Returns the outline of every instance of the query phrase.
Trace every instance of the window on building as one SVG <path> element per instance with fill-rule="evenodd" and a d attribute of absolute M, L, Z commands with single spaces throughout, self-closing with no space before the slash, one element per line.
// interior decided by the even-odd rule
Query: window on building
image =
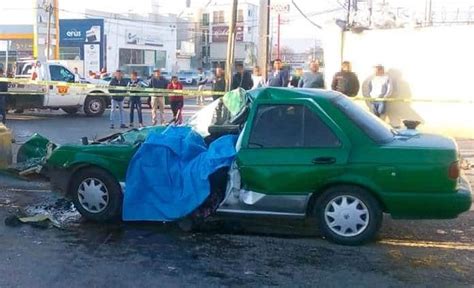
<path fill-rule="evenodd" d="M 204 26 L 208 26 L 209 24 L 209 14 L 207 13 L 203 13 L 202 16 L 202 25 Z"/>
<path fill-rule="evenodd" d="M 50 65 L 49 68 L 52 82 L 53 81 L 73 82 L 74 82 L 75 78 L 74 74 L 73 74 L 68 70 L 65 67 L 57 65 Z"/>
<path fill-rule="evenodd" d="M 250 33 L 252 29 L 251 28 L 253 27 L 249 26 L 247 28 L 247 32 Z"/>
<path fill-rule="evenodd" d="M 204 31 L 202 31 L 202 34 L 201 41 L 205 43 L 208 41 L 206 41 L 207 39 L 206 34 L 208 34 Z"/>
<path fill-rule="evenodd" d="M 243 10 L 239 9 L 241 10 L 238 10 L 237 17 L 237 22 L 242 22 L 244 21 Z"/>
<path fill-rule="evenodd" d="M 224 11 L 214 11 L 213 14 L 213 22 L 219 24 L 219 23 L 223 23 L 225 22 L 224 15 Z"/>
<path fill-rule="evenodd" d="M 292 147 L 313 148 L 318 148 L 339 147 L 341 144 L 338 138 L 324 122 L 320 118 L 304 105 L 259 105 L 257 113 L 251 133 L 249 141 L 249 147 L 256 148 L 288 148 Z"/>
<path fill-rule="evenodd" d="M 166 68 L 166 63 L 167 55 L 166 51 L 156 51 L 156 52 L 155 68 Z"/>
<path fill-rule="evenodd" d="M 80 47 L 60 47 L 60 60 L 81 60 L 81 53 Z"/>
<path fill-rule="evenodd" d="M 207 48 L 208 47 L 204 46 L 202 48 L 202 57 L 204 57 L 208 56 L 207 53 Z"/>
<path fill-rule="evenodd" d="M 248 17 L 251 17 L 252 16 L 252 12 L 249 8 L 248 13 Z"/>

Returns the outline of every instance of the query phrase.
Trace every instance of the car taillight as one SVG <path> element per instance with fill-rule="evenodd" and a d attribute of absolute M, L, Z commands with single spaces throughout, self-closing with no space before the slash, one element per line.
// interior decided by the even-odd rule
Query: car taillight
<path fill-rule="evenodd" d="M 460 175 L 460 168 L 459 161 L 455 161 L 450 165 L 448 173 L 449 178 L 453 179 L 457 179 Z"/>

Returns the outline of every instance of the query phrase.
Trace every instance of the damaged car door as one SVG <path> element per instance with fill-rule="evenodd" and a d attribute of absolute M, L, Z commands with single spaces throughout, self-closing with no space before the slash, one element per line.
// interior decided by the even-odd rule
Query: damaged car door
<path fill-rule="evenodd" d="M 232 207 L 236 210 L 253 211 L 258 214 L 297 216 L 305 217 L 308 201 L 313 193 L 321 188 L 333 177 L 341 174 L 347 162 L 350 149 L 350 143 L 342 131 L 312 99 L 280 99 L 269 101 L 256 101 L 243 135 L 242 146 L 238 154 L 237 162 L 241 178 L 242 196 L 238 207 Z"/>

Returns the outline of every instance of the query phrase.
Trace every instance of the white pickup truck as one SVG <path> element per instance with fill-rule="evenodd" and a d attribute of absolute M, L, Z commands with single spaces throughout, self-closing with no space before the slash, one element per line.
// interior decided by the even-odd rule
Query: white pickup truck
<path fill-rule="evenodd" d="M 8 91 L 17 93 L 8 95 L 7 100 L 7 107 L 20 112 L 25 109 L 36 108 L 61 109 L 69 114 L 75 114 L 81 109 L 88 117 L 101 116 L 110 104 L 110 96 L 90 95 L 94 93 L 106 94 L 108 89 L 100 88 L 93 89 L 86 87 L 63 85 L 48 85 L 26 84 L 11 83 Z M 17 62 L 15 79 L 30 79 L 34 78 L 40 81 L 58 81 L 70 83 L 76 82 L 75 75 L 66 67 L 59 63 L 51 61 L 45 63 L 41 63 L 31 60 Z M 82 83 L 89 83 L 85 80 L 81 80 Z"/>

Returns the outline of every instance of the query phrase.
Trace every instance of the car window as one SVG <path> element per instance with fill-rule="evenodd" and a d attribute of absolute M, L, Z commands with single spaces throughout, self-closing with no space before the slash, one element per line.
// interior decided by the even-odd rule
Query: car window
<path fill-rule="evenodd" d="M 74 76 L 71 72 L 64 67 L 63 66 L 55 65 L 50 65 L 49 68 L 52 82 L 53 81 L 73 82 L 74 82 L 75 77 Z"/>
<path fill-rule="evenodd" d="M 387 143 L 393 140 L 394 134 L 390 126 L 379 118 L 371 113 L 366 111 L 361 107 L 356 104 L 351 100 L 348 97 L 343 96 L 339 97 L 336 97 L 333 101 L 336 107 L 341 111 L 353 122 L 365 133 L 375 142 L 380 144 Z"/>
<path fill-rule="evenodd" d="M 258 148 L 279 148 L 302 147 L 337 147 L 341 145 L 340 141 L 327 125 L 315 114 L 304 105 L 258 105 L 257 112 L 253 125 L 249 141 L 249 147 Z"/>

